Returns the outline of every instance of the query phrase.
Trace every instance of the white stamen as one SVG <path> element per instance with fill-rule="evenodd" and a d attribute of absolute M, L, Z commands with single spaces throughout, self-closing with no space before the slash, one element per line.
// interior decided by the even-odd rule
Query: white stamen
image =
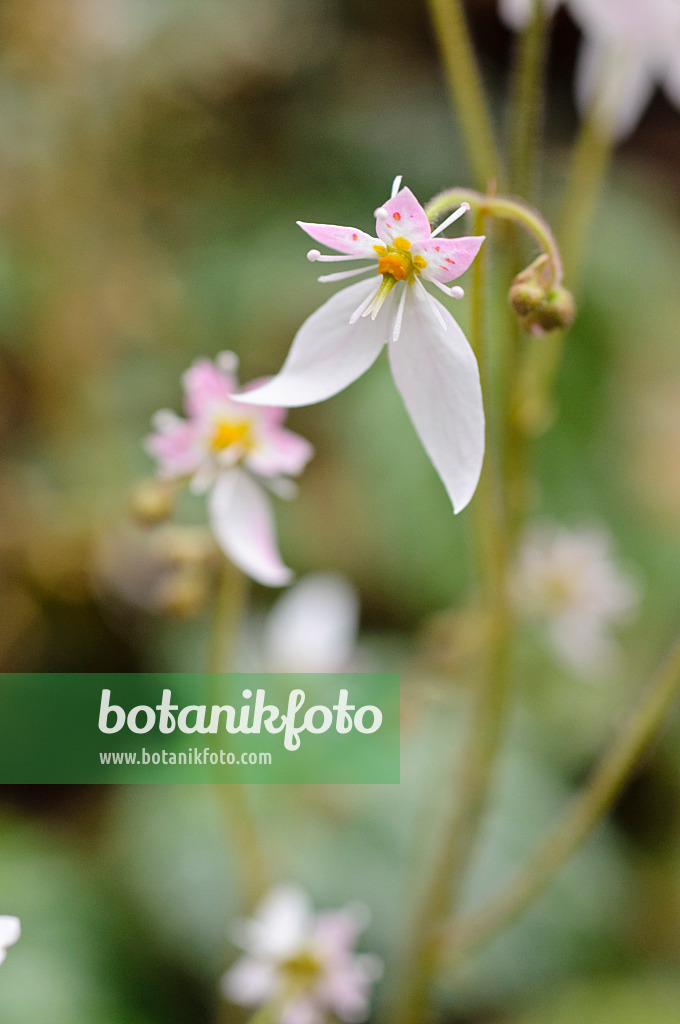
<path fill-rule="evenodd" d="M 391 194 L 391 198 L 394 198 L 398 192 L 401 186 L 402 179 L 403 175 L 397 175 L 394 180 L 392 186 Z"/>
<path fill-rule="evenodd" d="M 352 314 L 349 320 L 350 325 L 355 323 L 363 314 L 366 309 L 373 301 L 376 297 L 382 283 L 382 279 L 381 279 L 375 289 L 371 291 L 367 297 L 362 302 Z"/>
<path fill-rule="evenodd" d="M 427 279 L 443 292 L 454 299 L 462 299 L 464 296 L 464 291 L 462 287 L 458 286 L 452 286 L 450 287 L 432 278 Z"/>
<path fill-rule="evenodd" d="M 401 331 L 404 308 L 407 292 L 407 285 L 405 284 L 400 298 L 398 307 L 393 327 L 392 338 L 394 342 L 398 341 Z"/>
<path fill-rule="evenodd" d="M 431 237 L 434 237 L 441 233 L 445 228 L 465 214 L 470 208 L 470 204 L 464 201 L 457 210 L 450 215 L 431 233 Z"/>
<path fill-rule="evenodd" d="M 318 250 L 312 249 L 307 253 L 307 257 L 310 262 L 331 262 L 350 261 L 370 259 L 375 259 L 375 254 L 355 255 L 329 255 L 321 254 Z"/>
<path fill-rule="evenodd" d="M 234 353 L 229 351 L 225 351 L 218 354 L 216 361 L 220 368 L 229 373 L 234 373 L 237 371 L 239 363 L 239 357 Z"/>
<path fill-rule="evenodd" d="M 358 268 L 351 270 L 338 272 L 320 276 L 317 280 L 322 283 L 337 281 L 352 277 L 369 272 L 375 272 L 377 269 L 377 264 Z"/>

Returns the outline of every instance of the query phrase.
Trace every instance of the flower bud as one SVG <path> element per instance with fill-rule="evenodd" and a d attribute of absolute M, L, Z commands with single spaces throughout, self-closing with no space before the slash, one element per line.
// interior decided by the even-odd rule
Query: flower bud
<path fill-rule="evenodd" d="M 192 568 L 181 570 L 172 574 L 165 579 L 160 586 L 157 593 L 157 607 L 160 612 L 181 618 L 191 618 L 200 613 L 207 603 L 210 595 L 210 579 L 208 573 Z"/>
<path fill-rule="evenodd" d="M 133 518 L 141 525 L 152 525 L 167 520 L 172 514 L 174 509 L 177 491 L 175 483 L 151 478 L 141 482 L 134 489 L 130 502 L 130 512 Z"/>
<path fill-rule="evenodd" d="M 510 289 L 509 300 L 524 329 L 535 336 L 541 336 L 553 330 L 570 326 L 575 316 L 575 304 L 572 294 L 561 285 L 553 282 L 553 272 L 548 255 L 543 253 L 525 269 L 516 276 Z"/>

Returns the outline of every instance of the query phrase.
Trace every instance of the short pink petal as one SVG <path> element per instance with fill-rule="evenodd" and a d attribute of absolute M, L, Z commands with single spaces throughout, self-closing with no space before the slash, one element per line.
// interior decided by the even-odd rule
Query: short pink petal
<path fill-rule="evenodd" d="M 456 513 L 464 508 L 472 498 L 481 472 L 485 441 L 484 413 L 477 361 L 461 329 L 446 308 L 435 299 L 419 300 L 411 291 L 405 303 L 402 329 L 398 341 L 389 343 L 389 355 L 394 379 L 425 449 L 448 492 Z"/>
<path fill-rule="evenodd" d="M 290 582 L 293 574 L 281 561 L 276 542 L 274 520 L 270 500 L 262 487 L 243 470 L 234 469 L 222 474 L 214 485 L 209 498 L 209 511 L 211 526 L 218 543 L 228 557 L 249 576 L 266 586 L 282 586 Z"/>
<path fill-rule="evenodd" d="M 158 419 L 158 431 L 147 437 L 144 444 L 146 451 L 158 461 L 158 474 L 167 478 L 176 478 L 195 473 L 204 457 L 196 425 L 181 418 L 170 412 L 166 412 Z"/>
<path fill-rule="evenodd" d="M 301 473 L 314 454 L 314 448 L 303 436 L 279 427 L 274 430 L 263 432 L 261 443 L 247 456 L 245 463 L 248 469 L 257 474 L 266 477 L 272 477 L 281 475 L 296 476 Z"/>
<path fill-rule="evenodd" d="M 183 375 L 182 379 L 185 392 L 184 404 L 186 413 L 190 417 L 200 417 L 205 412 L 206 408 L 227 400 L 237 386 L 235 378 L 207 359 L 199 359 L 193 363 Z"/>
<path fill-rule="evenodd" d="M 410 190 L 406 187 L 398 192 L 396 196 L 383 204 L 382 209 L 386 211 L 388 215 L 387 220 L 377 219 L 377 233 L 384 242 L 389 243 L 396 237 L 402 236 L 413 243 L 428 240 L 431 234 L 431 227 L 424 209 Z"/>
<path fill-rule="evenodd" d="M 323 245 L 347 255 L 367 256 L 376 257 L 374 246 L 378 241 L 366 233 L 356 228 L 332 225 L 311 223 L 298 221 L 298 225 L 313 239 Z"/>
<path fill-rule="evenodd" d="M 353 324 L 348 323 L 352 314 L 377 286 L 380 279 L 376 277 L 369 282 L 364 281 L 339 291 L 307 319 L 297 333 L 281 371 L 261 388 L 235 396 L 238 401 L 251 404 L 293 407 L 308 405 L 325 400 L 341 391 L 365 372 L 374 362 L 391 334 L 392 322 L 386 314 L 387 301 L 376 320 L 361 318 Z"/>
<path fill-rule="evenodd" d="M 428 263 L 422 273 L 424 278 L 438 281 L 444 283 L 457 278 L 467 270 L 478 253 L 483 242 L 485 236 L 465 236 L 450 239 L 441 237 L 436 237 L 419 246 L 419 250 Z"/>

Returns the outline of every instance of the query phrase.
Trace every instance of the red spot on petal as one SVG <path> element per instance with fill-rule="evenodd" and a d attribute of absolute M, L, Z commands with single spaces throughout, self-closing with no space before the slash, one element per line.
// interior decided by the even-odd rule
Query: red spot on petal
<path fill-rule="evenodd" d="M 399 212 L 395 212 L 394 215 L 393 214 L 395 220 L 399 221 L 401 220 L 401 216 Z"/>
<path fill-rule="evenodd" d="M 352 238 L 355 242 L 358 238 L 358 234 L 357 233 L 353 233 L 352 236 Z"/>
<path fill-rule="evenodd" d="M 438 253 L 440 250 L 440 246 L 436 246 L 435 249 Z"/>
<path fill-rule="evenodd" d="M 450 258 L 446 258 L 446 262 L 453 265 L 455 262 L 454 260 Z"/>

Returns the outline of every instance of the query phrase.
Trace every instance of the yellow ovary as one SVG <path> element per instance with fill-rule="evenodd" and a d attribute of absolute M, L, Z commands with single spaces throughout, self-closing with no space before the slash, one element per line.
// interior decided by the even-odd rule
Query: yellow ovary
<path fill-rule="evenodd" d="M 420 255 L 411 256 L 411 242 L 399 235 L 391 246 L 375 245 L 374 249 L 379 258 L 378 263 L 378 273 L 391 277 L 394 282 L 407 279 L 420 271 L 427 265 L 427 261 Z"/>

